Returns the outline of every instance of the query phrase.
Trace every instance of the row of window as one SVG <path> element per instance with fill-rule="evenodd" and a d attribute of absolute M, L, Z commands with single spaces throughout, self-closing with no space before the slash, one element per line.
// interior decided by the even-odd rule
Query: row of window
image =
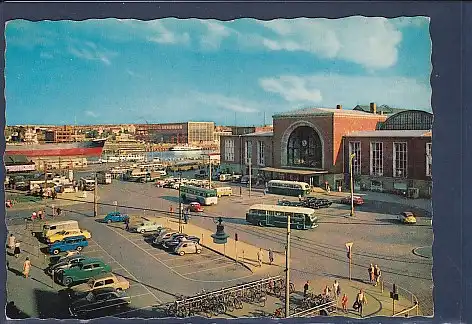
<path fill-rule="evenodd" d="M 393 145 L 393 176 L 401 178 L 408 176 L 408 170 L 407 166 L 408 156 L 407 142 L 395 142 Z M 370 142 L 370 175 L 378 176 L 382 176 L 384 172 L 384 149 L 383 142 Z M 354 153 L 352 160 L 352 171 L 354 175 L 361 175 L 361 163 L 362 159 L 361 144 L 360 142 L 349 142 L 349 154 L 351 157 Z M 426 155 L 425 159 L 426 167 L 426 176 L 432 176 L 432 143 L 426 143 Z"/>
<path fill-rule="evenodd" d="M 234 139 L 225 139 L 224 146 L 224 159 L 227 161 L 235 161 L 235 152 Z M 257 141 L 257 165 L 261 166 L 265 166 L 265 143 L 262 141 Z M 252 146 L 252 141 L 246 141 L 245 144 L 245 153 L 244 153 L 246 164 L 249 164 L 250 160 L 252 164 L 252 153 L 253 149 Z"/>
<path fill-rule="evenodd" d="M 303 189 L 301 185 L 300 184 L 282 183 L 269 183 L 268 185 L 269 187 L 280 188 L 298 189 Z"/>
<path fill-rule="evenodd" d="M 262 215 L 275 216 L 288 217 L 290 214 L 291 218 L 303 218 L 306 216 L 305 214 L 288 212 L 272 211 L 250 209 L 249 213 L 253 214 Z"/>

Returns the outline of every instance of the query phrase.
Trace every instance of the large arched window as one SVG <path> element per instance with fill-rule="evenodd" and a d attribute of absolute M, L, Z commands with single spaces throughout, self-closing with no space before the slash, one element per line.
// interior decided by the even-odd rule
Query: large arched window
<path fill-rule="evenodd" d="M 306 126 L 302 126 L 295 129 L 290 135 L 287 146 L 287 165 L 299 167 L 322 168 L 322 145 L 319 136 L 313 128 Z"/>

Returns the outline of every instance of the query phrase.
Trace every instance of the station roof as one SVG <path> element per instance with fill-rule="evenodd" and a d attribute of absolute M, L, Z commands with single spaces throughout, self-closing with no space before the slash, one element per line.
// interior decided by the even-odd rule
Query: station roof
<path fill-rule="evenodd" d="M 273 131 L 268 131 L 270 132 L 257 132 L 241 135 L 245 137 L 248 136 L 273 136 Z"/>
<path fill-rule="evenodd" d="M 335 116 L 333 115 L 340 116 L 357 116 L 368 117 L 370 116 L 378 118 L 380 115 L 368 112 L 356 110 L 346 109 L 324 108 L 304 108 L 296 110 L 282 113 L 274 114 L 273 118 L 295 117 L 306 116 Z"/>
<path fill-rule="evenodd" d="M 261 168 L 260 170 L 268 172 L 284 173 L 289 174 L 307 175 L 324 174 L 328 173 L 328 171 L 324 170 L 313 170 L 293 169 L 278 168 L 268 167 L 264 167 L 266 168 Z"/>
<path fill-rule="evenodd" d="M 373 131 L 360 131 L 347 134 L 345 137 L 432 137 L 432 131 L 428 130 L 375 130 Z"/>

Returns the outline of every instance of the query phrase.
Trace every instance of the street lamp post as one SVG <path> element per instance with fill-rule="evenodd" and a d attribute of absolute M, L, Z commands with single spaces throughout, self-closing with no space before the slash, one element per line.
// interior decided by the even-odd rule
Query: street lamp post
<path fill-rule="evenodd" d="M 351 202 L 351 209 L 350 216 L 353 217 L 354 217 L 354 191 L 353 184 L 354 186 L 353 175 L 353 161 L 357 154 L 353 153 L 351 154 L 350 155 L 349 163 L 350 173 L 350 184 Z"/>
<path fill-rule="evenodd" d="M 290 299 L 290 232 L 291 222 L 290 215 L 291 214 L 287 213 L 287 226 L 286 241 L 287 239 L 286 246 L 286 267 L 285 272 L 286 270 L 286 276 L 285 280 L 286 284 L 285 299 L 285 316 L 287 319 L 290 315 L 289 311 Z"/>
<path fill-rule="evenodd" d="M 179 191 L 179 208 L 179 232 L 182 232 L 182 213 L 181 196 L 181 178 L 182 172 L 179 172 L 179 187 L 178 185 Z"/>
<path fill-rule="evenodd" d="M 98 213 L 97 195 L 98 188 L 97 183 L 97 174 L 95 171 L 94 186 L 94 217 L 97 217 Z"/>
<path fill-rule="evenodd" d="M 249 169 L 249 173 L 248 171 L 249 177 L 249 183 L 248 181 L 249 187 L 249 197 L 251 197 L 252 181 L 252 158 L 250 158 L 248 159 Z"/>

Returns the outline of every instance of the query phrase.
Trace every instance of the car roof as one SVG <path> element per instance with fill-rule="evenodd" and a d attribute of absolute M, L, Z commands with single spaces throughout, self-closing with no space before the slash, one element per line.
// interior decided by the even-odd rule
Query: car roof
<path fill-rule="evenodd" d="M 98 258 L 90 258 L 88 259 L 87 259 L 81 262 L 84 266 L 85 265 L 93 263 L 98 263 L 96 262 L 104 263 L 104 264 L 106 263 L 102 260 Z"/>
<path fill-rule="evenodd" d="M 100 288 L 92 290 L 92 291 L 94 295 L 98 295 L 104 293 L 117 292 L 116 288 L 112 287 L 103 287 L 105 288 Z"/>
<path fill-rule="evenodd" d="M 83 235 L 79 235 L 75 236 L 70 236 L 66 238 L 63 238 L 68 240 L 81 238 L 82 239 L 86 237 Z"/>
<path fill-rule="evenodd" d="M 409 216 L 413 216 L 414 214 L 413 213 L 409 211 L 407 211 L 403 212 L 404 215 Z"/>
<path fill-rule="evenodd" d="M 114 274 L 110 272 L 105 272 L 107 273 L 102 273 L 91 278 L 92 279 L 96 280 L 105 279 L 111 277 L 116 277 L 115 274 Z"/>

